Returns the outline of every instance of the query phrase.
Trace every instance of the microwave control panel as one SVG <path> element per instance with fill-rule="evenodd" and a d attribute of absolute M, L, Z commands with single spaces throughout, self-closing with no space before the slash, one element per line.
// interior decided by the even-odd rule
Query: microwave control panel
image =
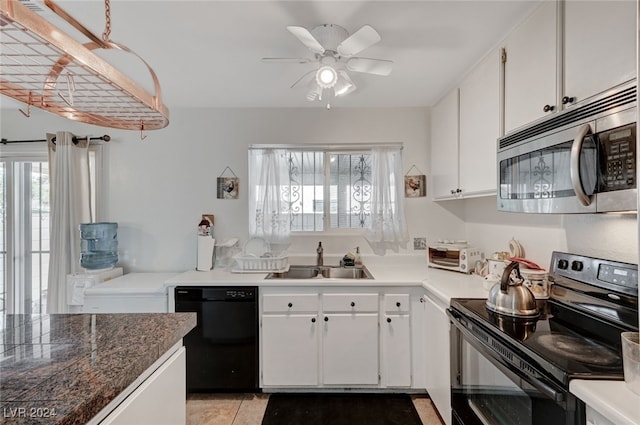
<path fill-rule="evenodd" d="M 636 187 L 636 132 L 635 123 L 608 130 L 598 134 L 600 145 L 602 163 L 601 167 L 600 191 L 603 192 L 627 189 L 631 189 Z"/>

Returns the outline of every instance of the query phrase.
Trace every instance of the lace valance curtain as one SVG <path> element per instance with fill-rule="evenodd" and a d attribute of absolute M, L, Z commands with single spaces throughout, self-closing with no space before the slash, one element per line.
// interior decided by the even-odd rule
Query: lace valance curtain
<path fill-rule="evenodd" d="M 249 238 L 260 237 L 267 241 L 271 246 L 272 253 L 279 253 L 287 249 L 290 243 L 290 228 L 289 205 L 286 194 L 289 187 L 289 172 L 286 149 L 249 149 Z"/>
<path fill-rule="evenodd" d="M 291 180 L 289 162 L 289 151 L 285 148 L 263 148 L 251 147 L 249 151 L 249 236 L 262 238 L 269 242 L 273 253 L 283 252 L 290 245 L 291 221 Z M 365 229 L 364 236 L 376 254 L 384 255 L 388 249 L 397 252 L 401 248 L 405 248 L 409 240 L 404 211 L 404 183 L 402 169 L 402 147 L 376 146 L 371 148 L 371 201 L 370 206 L 371 218 L 369 227 Z"/>
<path fill-rule="evenodd" d="M 402 159 L 402 149 L 382 147 L 372 149 L 372 163 L 371 170 L 372 178 L 371 217 L 370 226 L 365 232 L 365 237 L 375 253 L 383 256 L 388 249 L 398 253 L 400 248 L 405 248 L 409 239 L 404 210 Z"/>

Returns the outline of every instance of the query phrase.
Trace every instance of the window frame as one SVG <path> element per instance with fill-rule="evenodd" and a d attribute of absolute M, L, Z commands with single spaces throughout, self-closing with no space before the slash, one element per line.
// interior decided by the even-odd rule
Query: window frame
<path fill-rule="evenodd" d="M 386 147 L 403 149 L 402 143 L 398 142 L 396 143 L 355 143 L 333 144 L 253 144 L 249 145 L 249 150 L 254 149 L 283 149 L 289 151 L 302 152 L 306 151 L 317 152 L 322 152 L 325 157 L 323 175 L 323 181 L 324 199 L 330 199 L 330 173 L 329 175 L 330 162 L 327 160 L 330 154 L 350 154 L 354 155 L 372 153 L 373 149 Z M 292 236 L 311 236 L 315 235 L 328 236 L 348 236 L 361 235 L 367 230 L 365 227 L 355 228 L 348 228 L 330 227 L 331 220 L 330 213 L 330 202 L 324 202 L 323 209 L 323 230 L 290 230 Z"/>

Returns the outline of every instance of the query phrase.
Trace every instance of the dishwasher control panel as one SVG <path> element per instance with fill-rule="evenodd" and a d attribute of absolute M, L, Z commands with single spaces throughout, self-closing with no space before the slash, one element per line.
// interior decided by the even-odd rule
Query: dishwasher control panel
<path fill-rule="evenodd" d="M 255 291 L 252 289 L 230 289 L 226 290 L 226 295 L 227 299 L 253 299 L 255 296 Z"/>

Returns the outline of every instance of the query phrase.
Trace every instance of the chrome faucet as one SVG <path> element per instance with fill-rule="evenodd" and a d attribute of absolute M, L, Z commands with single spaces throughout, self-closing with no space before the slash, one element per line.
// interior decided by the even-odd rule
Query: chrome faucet
<path fill-rule="evenodd" d="M 323 251 L 322 242 L 319 242 L 316 252 L 317 252 L 316 264 L 318 267 L 322 267 L 323 265 Z"/>

